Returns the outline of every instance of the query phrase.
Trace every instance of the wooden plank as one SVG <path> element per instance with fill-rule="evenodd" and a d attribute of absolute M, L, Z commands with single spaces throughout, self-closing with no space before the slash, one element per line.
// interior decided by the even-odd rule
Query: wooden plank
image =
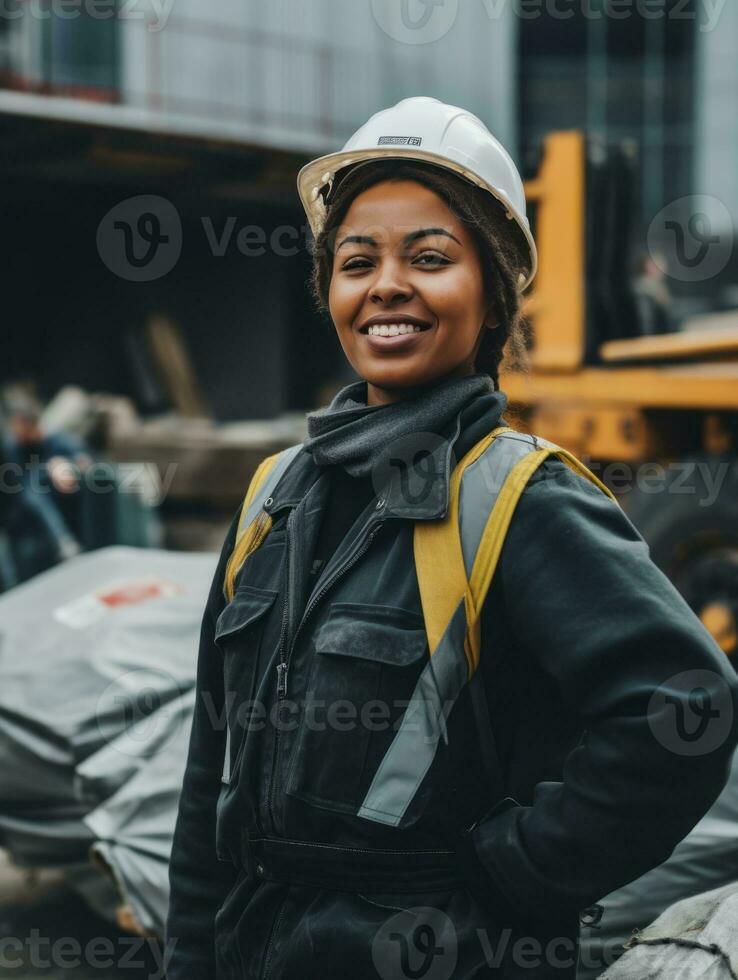
<path fill-rule="evenodd" d="M 708 329 L 610 341 L 601 345 L 599 352 L 604 361 L 611 362 L 692 358 L 738 354 L 738 327 L 716 327 Z"/>
<path fill-rule="evenodd" d="M 204 394 L 198 380 L 181 330 L 177 324 L 167 316 L 160 314 L 149 315 L 145 329 L 150 351 L 160 377 L 175 407 L 182 416 L 195 418 L 208 417 L 212 415 Z"/>
<path fill-rule="evenodd" d="M 536 405 L 546 401 L 579 402 L 594 406 L 606 404 L 650 408 L 703 409 L 738 409 L 738 361 L 703 364 L 672 365 L 660 367 L 588 368 L 572 374 L 537 373 L 529 375 L 507 372 L 501 376 L 501 388 L 508 396 L 511 403 Z"/>

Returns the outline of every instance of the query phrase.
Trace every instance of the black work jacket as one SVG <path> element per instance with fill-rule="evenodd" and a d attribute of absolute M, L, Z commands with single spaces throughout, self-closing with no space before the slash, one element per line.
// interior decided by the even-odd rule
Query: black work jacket
<path fill-rule="evenodd" d="M 242 567 L 231 603 L 221 593 L 226 562 L 234 544 L 237 516 L 227 536 L 202 622 L 196 707 L 171 859 L 167 951 L 169 980 L 305 980 L 309 978 L 500 977 L 573 977 L 580 911 L 664 860 L 719 795 L 736 742 L 736 679 L 725 658 L 669 580 L 650 560 L 647 545 L 617 504 L 558 460 L 547 459 L 533 477 L 518 503 L 483 612 L 481 669 L 508 796 L 516 802 L 496 809 L 479 761 L 478 739 L 465 689 L 448 717 L 449 747 L 442 742 L 401 829 L 384 826 L 355 816 L 428 656 L 412 548 L 413 522 L 442 518 L 448 502 L 448 471 L 440 466 L 430 493 L 413 504 L 394 485 L 369 501 L 316 580 L 310 576 L 311 554 L 327 497 L 329 475 L 303 450 L 279 484 L 271 500 L 272 530 Z M 226 717 L 230 730 L 230 784 L 222 784 Z M 454 447 L 458 459 L 481 434 L 461 432 Z M 365 724 L 361 708 L 378 701 L 385 709 Z M 306 712 L 315 699 L 337 713 Z M 483 817 L 469 837 L 456 833 Z"/>

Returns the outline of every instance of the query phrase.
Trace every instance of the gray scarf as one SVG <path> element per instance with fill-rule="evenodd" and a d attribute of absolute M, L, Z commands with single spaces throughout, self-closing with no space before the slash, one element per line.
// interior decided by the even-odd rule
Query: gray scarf
<path fill-rule="evenodd" d="M 461 432 L 468 430 L 478 438 L 495 425 L 507 402 L 505 394 L 495 390 L 491 377 L 483 372 L 463 377 L 445 380 L 406 399 L 387 405 L 368 406 L 366 381 L 357 381 L 341 389 L 327 406 L 307 415 L 308 438 L 304 442 L 305 449 L 311 453 L 317 465 L 341 464 L 351 476 L 368 476 L 386 451 L 388 445 L 399 437 L 420 432 L 430 432 L 443 436 L 451 436 L 461 412 Z"/>

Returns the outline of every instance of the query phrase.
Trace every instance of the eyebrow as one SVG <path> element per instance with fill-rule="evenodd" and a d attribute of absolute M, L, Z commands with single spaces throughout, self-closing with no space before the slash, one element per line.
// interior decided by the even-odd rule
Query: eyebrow
<path fill-rule="evenodd" d="M 424 237 L 435 235 L 444 235 L 454 240 L 460 245 L 462 245 L 459 239 L 446 229 L 439 227 L 433 227 L 431 228 L 419 229 L 406 235 L 403 240 L 403 245 L 408 245 Z M 336 249 L 336 253 L 343 245 L 350 243 L 365 244 L 372 246 L 377 246 L 376 240 L 370 236 L 352 235 L 343 239 Z"/>

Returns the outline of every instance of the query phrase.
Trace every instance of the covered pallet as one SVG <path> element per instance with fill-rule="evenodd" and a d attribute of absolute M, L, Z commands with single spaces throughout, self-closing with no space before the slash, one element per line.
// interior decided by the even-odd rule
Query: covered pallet
<path fill-rule="evenodd" d="M 71 881 L 89 882 L 89 875 L 78 873 L 92 858 L 97 869 L 108 871 L 143 930 L 160 931 L 166 907 L 166 871 L 191 722 L 199 631 L 217 556 L 114 547 L 83 554 L 0 597 L 0 841 L 15 863 L 28 867 L 68 867 Z"/>

